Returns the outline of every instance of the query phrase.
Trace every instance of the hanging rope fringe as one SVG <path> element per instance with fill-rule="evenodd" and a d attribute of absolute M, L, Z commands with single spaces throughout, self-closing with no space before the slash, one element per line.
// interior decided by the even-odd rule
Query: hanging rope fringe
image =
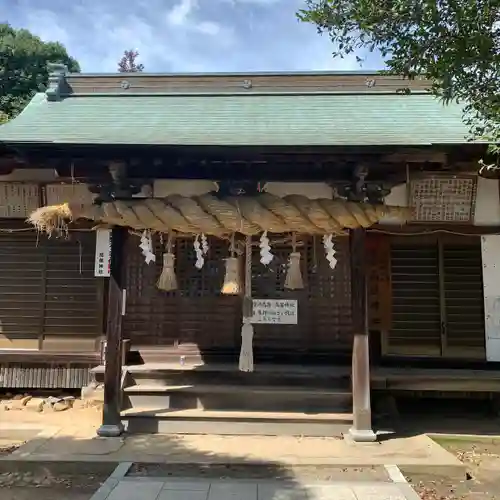
<path fill-rule="evenodd" d="M 171 291 L 176 290 L 178 286 L 174 268 L 175 262 L 175 258 L 174 254 L 170 253 L 163 253 L 163 268 L 157 283 L 157 287 L 162 290 L 167 291 Z"/>
<path fill-rule="evenodd" d="M 166 247 L 166 251 L 163 255 L 163 268 L 157 283 L 157 287 L 162 290 L 166 291 L 170 291 L 175 290 L 178 288 L 177 280 L 175 272 L 175 255 L 173 254 L 172 233 L 169 233 L 167 242 Z"/>
<path fill-rule="evenodd" d="M 251 285 L 252 271 L 251 267 L 252 263 L 252 245 L 251 236 L 246 236 L 245 253 L 245 281 L 244 285 L 245 289 L 243 308 L 243 323 L 241 333 L 242 340 L 239 361 L 239 370 L 245 372 L 254 372 L 253 347 L 253 337 L 254 333 L 253 326 L 251 323 L 252 312 L 251 291 Z"/>
<path fill-rule="evenodd" d="M 240 293 L 242 289 L 241 283 L 240 264 L 239 259 L 235 255 L 235 237 L 234 232 L 231 238 L 231 243 L 230 250 L 231 256 L 225 260 L 225 273 L 223 285 L 221 292 L 223 294 L 232 295 L 236 295 Z"/>
<path fill-rule="evenodd" d="M 225 274 L 223 286 L 221 290 L 222 294 L 232 295 L 236 295 L 240 293 L 241 289 L 240 264 L 238 258 L 234 257 L 230 257 L 225 260 Z"/>
<path fill-rule="evenodd" d="M 300 264 L 301 254 L 297 251 L 296 236 L 295 232 L 292 236 L 292 253 L 290 254 L 288 266 L 287 273 L 284 286 L 287 289 L 292 290 L 303 289 L 304 287 Z"/>

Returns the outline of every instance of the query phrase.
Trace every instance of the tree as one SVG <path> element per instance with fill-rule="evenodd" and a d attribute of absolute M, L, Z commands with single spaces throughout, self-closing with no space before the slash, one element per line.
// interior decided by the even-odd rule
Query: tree
<path fill-rule="evenodd" d="M 306 0 L 306 7 L 298 12 L 299 19 L 316 25 L 320 33 L 327 33 L 336 47 L 333 57 L 342 57 L 362 50 L 379 51 L 385 60 L 388 72 L 401 75 L 411 79 L 420 75 L 434 82 L 430 91 L 446 102 L 453 100 L 464 103 L 464 119 L 471 129 L 472 137 L 486 139 L 491 142 L 500 142 L 500 2 L 489 0 Z M 498 152 L 498 147 L 491 147 Z"/>
<path fill-rule="evenodd" d="M 136 50 L 130 49 L 132 50 L 125 50 L 123 55 L 118 64 L 118 72 L 141 72 L 145 69 L 143 64 L 137 64 L 136 60 L 140 53 Z"/>
<path fill-rule="evenodd" d="M 22 110 L 37 91 L 47 85 L 48 79 L 48 63 L 60 63 L 66 65 L 71 72 L 78 72 L 80 68 L 76 60 L 70 57 L 63 45 L 57 42 L 45 42 L 25 29 L 15 29 L 8 24 L 0 24 L 0 123 L 14 117 Z"/>

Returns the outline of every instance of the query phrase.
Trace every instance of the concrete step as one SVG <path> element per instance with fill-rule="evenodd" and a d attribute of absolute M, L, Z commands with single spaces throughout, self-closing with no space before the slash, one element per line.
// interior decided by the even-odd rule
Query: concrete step
<path fill-rule="evenodd" d="M 153 385 L 138 384 L 124 388 L 124 407 L 128 408 L 143 407 L 152 407 L 168 409 L 191 409 L 255 411 L 304 412 L 330 412 L 349 411 L 352 407 L 352 395 L 350 390 L 317 388 L 294 386 L 273 386 L 213 384 Z"/>
<path fill-rule="evenodd" d="M 165 410 L 161 408 L 143 407 L 129 409 L 122 412 L 122 420 L 127 432 L 132 433 L 198 434 L 241 435 L 291 435 L 314 436 L 329 436 L 340 437 L 347 432 L 352 424 L 352 413 L 329 413 L 311 414 L 300 412 L 266 412 L 244 411 L 220 411 L 193 409 L 183 410 Z"/>

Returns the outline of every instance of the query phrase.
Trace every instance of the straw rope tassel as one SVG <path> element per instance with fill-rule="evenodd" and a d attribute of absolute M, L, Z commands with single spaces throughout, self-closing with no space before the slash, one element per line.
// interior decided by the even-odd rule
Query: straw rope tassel
<path fill-rule="evenodd" d="M 241 334 L 242 338 L 239 362 L 239 371 L 250 372 L 254 372 L 253 347 L 253 339 L 254 331 L 251 322 L 252 312 L 251 291 L 252 283 L 251 285 L 252 271 L 251 267 L 252 263 L 252 240 L 251 236 L 246 236 L 245 253 L 245 277 L 244 290 L 245 288 L 243 307 L 243 322 Z"/>
<path fill-rule="evenodd" d="M 301 257 L 300 252 L 297 252 L 296 235 L 297 234 L 293 233 L 292 238 L 292 253 L 290 254 L 287 273 L 284 286 L 285 288 L 290 290 L 303 289 L 304 287 L 303 280 L 301 272 L 300 263 L 300 259 Z"/>
<path fill-rule="evenodd" d="M 172 233 L 169 233 L 167 242 L 166 247 L 166 251 L 163 255 L 163 266 L 162 271 L 157 282 L 157 287 L 162 290 L 167 291 L 171 291 L 176 290 L 178 286 L 175 271 L 175 256 L 173 253 L 173 245 L 172 243 L 173 237 Z"/>

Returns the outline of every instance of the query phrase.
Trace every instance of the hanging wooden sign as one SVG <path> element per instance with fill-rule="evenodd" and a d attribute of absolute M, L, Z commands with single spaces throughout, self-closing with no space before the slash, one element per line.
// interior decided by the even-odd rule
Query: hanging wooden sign
<path fill-rule="evenodd" d="M 111 257 L 111 229 L 98 229 L 96 232 L 96 241 L 95 264 L 94 275 L 97 277 L 110 277 Z"/>
<path fill-rule="evenodd" d="M 255 299 L 252 301 L 253 307 L 253 313 L 251 322 L 257 324 L 288 324 L 290 325 L 298 323 L 298 300 L 282 299 Z"/>

